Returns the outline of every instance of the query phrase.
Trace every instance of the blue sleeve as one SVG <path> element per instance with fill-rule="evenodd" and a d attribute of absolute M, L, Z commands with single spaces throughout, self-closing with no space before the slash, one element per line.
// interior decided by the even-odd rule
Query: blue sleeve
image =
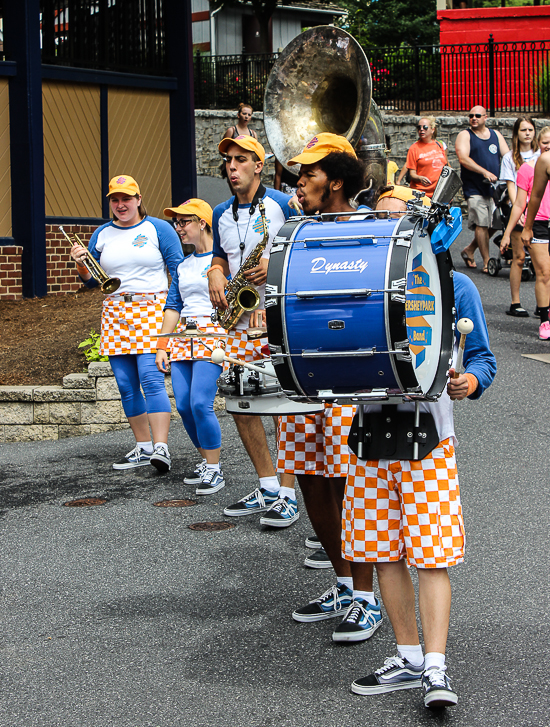
<path fill-rule="evenodd" d="M 266 191 L 266 195 L 273 199 L 280 206 L 286 221 L 292 216 L 296 216 L 296 212 L 289 207 L 289 202 L 292 197 L 278 190 L 267 188 Z"/>
<path fill-rule="evenodd" d="M 173 309 L 180 313 L 183 308 L 183 302 L 179 288 L 179 265 L 175 272 L 172 276 L 172 280 L 164 309 Z"/>
<path fill-rule="evenodd" d="M 212 225 L 213 235 L 213 257 L 218 257 L 227 261 L 228 257 L 224 250 L 222 249 L 219 231 L 219 221 L 224 212 L 231 206 L 234 197 L 232 197 L 226 202 L 218 205 L 214 208 Z"/>
<path fill-rule="evenodd" d="M 465 317 L 471 319 L 474 325 L 473 331 L 466 338 L 463 361 L 465 372 L 474 375 L 479 382 L 478 389 L 468 398 L 477 400 L 493 382 L 497 370 L 496 359 L 490 348 L 488 331 L 481 301 L 477 288 L 465 274 L 454 272 L 455 303 L 457 312 L 457 320 Z M 460 334 L 455 330 L 456 339 L 460 340 Z"/>
<path fill-rule="evenodd" d="M 172 277 L 176 274 L 177 267 L 183 261 L 184 257 L 181 244 L 180 239 L 172 226 L 166 221 L 151 217 L 146 217 L 154 226 L 157 232 L 159 247 L 161 253 Z"/>

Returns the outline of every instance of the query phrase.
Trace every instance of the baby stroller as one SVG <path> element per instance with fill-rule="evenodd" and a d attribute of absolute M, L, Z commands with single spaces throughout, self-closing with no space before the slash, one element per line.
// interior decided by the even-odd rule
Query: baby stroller
<path fill-rule="evenodd" d="M 497 234 L 492 238 L 492 242 L 497 246 L 498 251 L 497 256 L 490 258 L 487 264 L 487 273 L 492 276 L 497 276 L 505 264 L 508 268 L 511 265 L 513 254 L 510 244 L 503 255 L 500 252 L 500 246 L 503 235 L 509 220 L 511 210 L 511 206 L 508 195 L 507 186 L 505 181 L 498 181 L 495 183 L 488 183 L 492 189 L 491 193 L 495 201 L 496 207 L 493 219 L 493 228 L 498 230 Z M 526 251 L 522 272 L 522 281 L 527 281 L 535 277 L 535 271 L 529 254 Z"/>

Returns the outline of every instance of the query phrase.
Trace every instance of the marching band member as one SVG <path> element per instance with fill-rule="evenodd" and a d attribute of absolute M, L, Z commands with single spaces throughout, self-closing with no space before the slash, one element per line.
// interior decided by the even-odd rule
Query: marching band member
<path fill-rule="evenodd" d="M 447 568 L 464 561 L 464 527 L 455 455 L 456 439 L 453 420 L 453 401 L 466 398 L 477 399 L 492 382 L 496 373 L 496 360 L 490 349 L 487 328 L 479 294 L 468 276 L 455 272 L 453 279 L 457 320 L 466 317 L 473 321 L 473 331 L 466 339 L 464 354 L 465 373 L 450 379 L 446 390 L 436 403 L 421 403 L 421 411 L 432 416 L 439 444 L 420 460 L 405 459 L 397 460 L 370 458 L 360 460 L 351 452 L 344 504 L 342 531 L 342 555 L 351 565 L 354 587 L 370 588 L 372 583 L 372 566 L 376 564 L 380 592 L 397 641 L 397 655 L 386 659 L 383 666 L 369 676 L 355 680 L 350 688 L 356 694 L 371 695 L 412 688 L 421 688 L 425 707 L 453 706 L 459 700 L 446 673 L 445 654 L 451 603 L 451 588 Z M 407 565 L 416 567 L 419 587 L 419 607 L 426 653 L 420 644 L 416 622 L 414 589 Z M 378 202 L 377 209 L 386 209 L 390 201 L 392 211 L 406 211 L 406 199 L 391 194 Z M 381 405 L 363 405 L 364 417 L 380 415 Z M 402 416 L 414 416 L 414 404 L 405 403 L 397 407 Z M 379 427 L 379 420 L 374 420 L 371 427 Z"/>
<path fill-rule="evenodd" d="M 259 308 L 250 315 L 245 314 L 229 332 L 226 344 L 226 354 L 251 362 L 263 359 L 262 348 L 268 343 L 266 338 L 250 340 L 247 333 L 247 327 L 262 327 L 265 286 L 268 262 L 272 240 L 291 213 L 288 203 L 291 198 L 278 191 L 264 188 L 260 178 L 265 158 L 265 149 L 253 136 L 239 136 L 234 139 L 224 138 L 217 147 L 224 156 L 228 179 L 235 194 L 228 201 L 217 206 L 213 215 L 213 231 L 214 241 L 212 265 L 208 272 L 210 296 L 213 306 L 222 311 L 227 308 L 225 293 L 228 275 L 235 277 L 249 255 L 263 239 L 263 227 L 258 201 L 263 199 L 270 238 L 258 264 L 246 272 L 245 276 L 257 289 L 261 297 Z M 241 516 L 270 510 L 260 519 L 262 524 L 284 527 L 293 523 L 298 516 L 294 487 L 280 487 L 272 462 L 261 417 L 246 415 L 233 415 L 242 441 L 258 475 L 259 485 L 250 493 L 236 503 L 225 508 L 224 514 L 228 516 Z"/>
<path fill-rule="evenodd" d="M 165 208 L 164 215 L 176 218 L 175 226 L 183 244 L 193 244 L 196 251 L 185 257 L 174 274 L 166 302 L 162 333 L 168 333 L 174 331 L 182 314 L 184 328 L 194 321 L 201 332 L 212 334 L 212 339 L 173 338 L 170 345 L 170 364 L 173 389 L 177 408 L 185 428 L 202 459 L 195 471 L 184 478 L 185 484 L 197 484 L 196 494 L 203 495 L 215 493 L 226 485 L 219 463 L 221 442 L 221 429 L 213 407 L 217 389 L 217 380 L 223 368 L 210 360 L 212 346 L 216 346 L 216 335 L 224 335 L 225 331 L 218 325 L 212 323 L 211 316 L 214 311 L 210 300 L 206 272 L 211 266 L 213 254 L 212 221 L 212 208 L 204 200 L 193 198 L 174 208 Z M 160 338 L 157 343 L 156 365 L 162 373 L 166 373 L 168 359 L 166 351 L 169 338 Z"/>
<path fill-rule="evenodd" d="M 345 616 L 332 635 L 333 641 L 361 641 L 370 638 L 382 622 L 380 605 L 373 591 L 371 566 L 369 583 L 360 591 L 354 590 L 350 564 L 342 558 L 341 549 L 342 506 L 349 458 L 347 444 L 347 437 L 354 413 L 354 406 L 340 406 L 327 403 L 322 413 L 310 416 L 281 416 L 279 422 L 278 459 L 277 468 L 280 473 L 297 476 L 311 523 L 336 572 L 337 583 L 318 598 L 291 614 L 296 621 L 309 623 L 340 616 Z M 342 212 L 340 219 L 347 219 L 345 212 L 356 212 L 349 202 L 363 187 L 364 169 L 350 144 L 344 137 L 328 133 L 319 133 L 306 146 L 301 154 L 289 161 L 289 165 L 300 164 L 297 198 L 306 214 Z"/>
<path fill-rule="evenodd" d="M 121 396 L 124 411 L 136 440 L 136 445 L 122 460 L 113 464 L 113 469 L 125 469 L 151 464 L 161 472 L 169 471 L 171 463 L 167 442 L 170 420 L 171 408 L 164 382 L 164 376 L 155 365 L 156 340 L 150 336 L 161 332 L 162 312 L 168 287 L 167 268 L 173 276 L 183 257 L 180 241 L 170 223 L 147 215 L 138 184 L 130 175 L 117 175 L 111 179 L 108 193 L 113 219 L 93 232 L 88 251 L 110 276 L 121 279 L 120 291 L 105 298 L 102 312 L 100 354 L 108 356 Z M 87 254 L 85 247 L 75 244 L 70 254 L 77 263 L 77 270 L 84 283 L 90 288 L 99 285 L 82 264 Z M 149 426 L 153 435 L 153 446 Z"/>

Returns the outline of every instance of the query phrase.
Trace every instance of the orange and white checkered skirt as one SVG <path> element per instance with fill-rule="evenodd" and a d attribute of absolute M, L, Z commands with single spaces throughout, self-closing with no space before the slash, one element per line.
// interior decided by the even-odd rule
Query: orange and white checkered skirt
<path fill-rule="evenodd" d="M 331 404 L 325 404 L 324 412 L 309 416 L 279 416 L 278 435 L 278 448 L 277 469 L 278 473 L 317 475 L 328 477 L 345 477 L 348 470 L 349 455 L 347 444 L 347 437 L 352 423 L 355 407 L 351 406 L 335 406 Z"/>
<path fill-rule="evenodd" d="M 228 332 L 225 347 L 226 355 L 239 358 L 248 362 L 252 362 L 260 360 L 264 360 L 269 357 L 267 350 L 268 341 L 267 337 L 253 340 L 249 340 L 245 330 L 240 331 L 233 329 Z M 263 347 L 266 347 L 267 355 L 261 351 Z"/>
<path fill-rule="evenodd" d="M 152 353 L 156 352 L 157 340 L 149 336 L 162 332 L 163 310 L 166 300 L 166 292 L 158 294 L 151 294 L 150 298 L 136 299 L 127 302 L 122 299 L 114 299 L 106 298 L 103 303 L 100 351 L 100 355 L 114 355 Z"/>
<path fill-rule="evenodd" d="M 343 509 L 342 528 L 342 554 L 345 559 L 357 562 L 391 562 L 406 558 L 409 565 L 419 568 L 445 568 L 462 562 L 464 558 L 465 535 L 454 447 L 448 438 L 423 459 L 418 461 L 375 460 L 363 462 L 351 454 Z"/>
<path fill-rule="evenodd" d="M 215 338 L 216 335 L 221 336 L 226 334 L 226 331 L 220 326 L 211 322 L 210 316 L 197 316 L 196 318 L 188 320 L 195 320 L 200 331 L 208 334 L 212 334 L 212 338 L 201 339 L 181 338 L 183 339 L 171 338 L 168 347 L 171 361 L 207 359 L 211 359 L 211 352 L 206 346 L 212 349 L 223 346 L 227 338 Z M 176 332 L 186 329 L 181 321 L 176 329 Z"/>

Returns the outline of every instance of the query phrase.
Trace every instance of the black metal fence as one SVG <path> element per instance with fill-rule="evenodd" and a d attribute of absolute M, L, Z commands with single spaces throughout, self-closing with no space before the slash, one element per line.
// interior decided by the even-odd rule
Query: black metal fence
<path fill-rule="evenodd" d="M 41 0 L 42 62 L 48 64 L 61 65 L 155 75 L 167 75 L 167 69 L 164 38 L 163 15 L 163 0 L 135 0 L 123 3 L 110 0 Z"/>
<path fill-rule="evenodd" d="M 546 113 L 550 111 L 550 41 L 540 41 L 529 43 L 495 43 L 491 35 L 486 44 L 462 45 L 364 48 L 371 67 L 373 86 L 373 98 L 386 111 L 406 111 L 417 114 L 430 111 L 466 111 L 478 104 L 487 108 L 492 117 L 497 112 L 526 113 Z M 256 56 L 195 56 L 195 108 L 227 109 L 236 107 L 239 102 L 251 103 L 254 108 L 262 108 L 266 81 L 278 54 Z"/>

